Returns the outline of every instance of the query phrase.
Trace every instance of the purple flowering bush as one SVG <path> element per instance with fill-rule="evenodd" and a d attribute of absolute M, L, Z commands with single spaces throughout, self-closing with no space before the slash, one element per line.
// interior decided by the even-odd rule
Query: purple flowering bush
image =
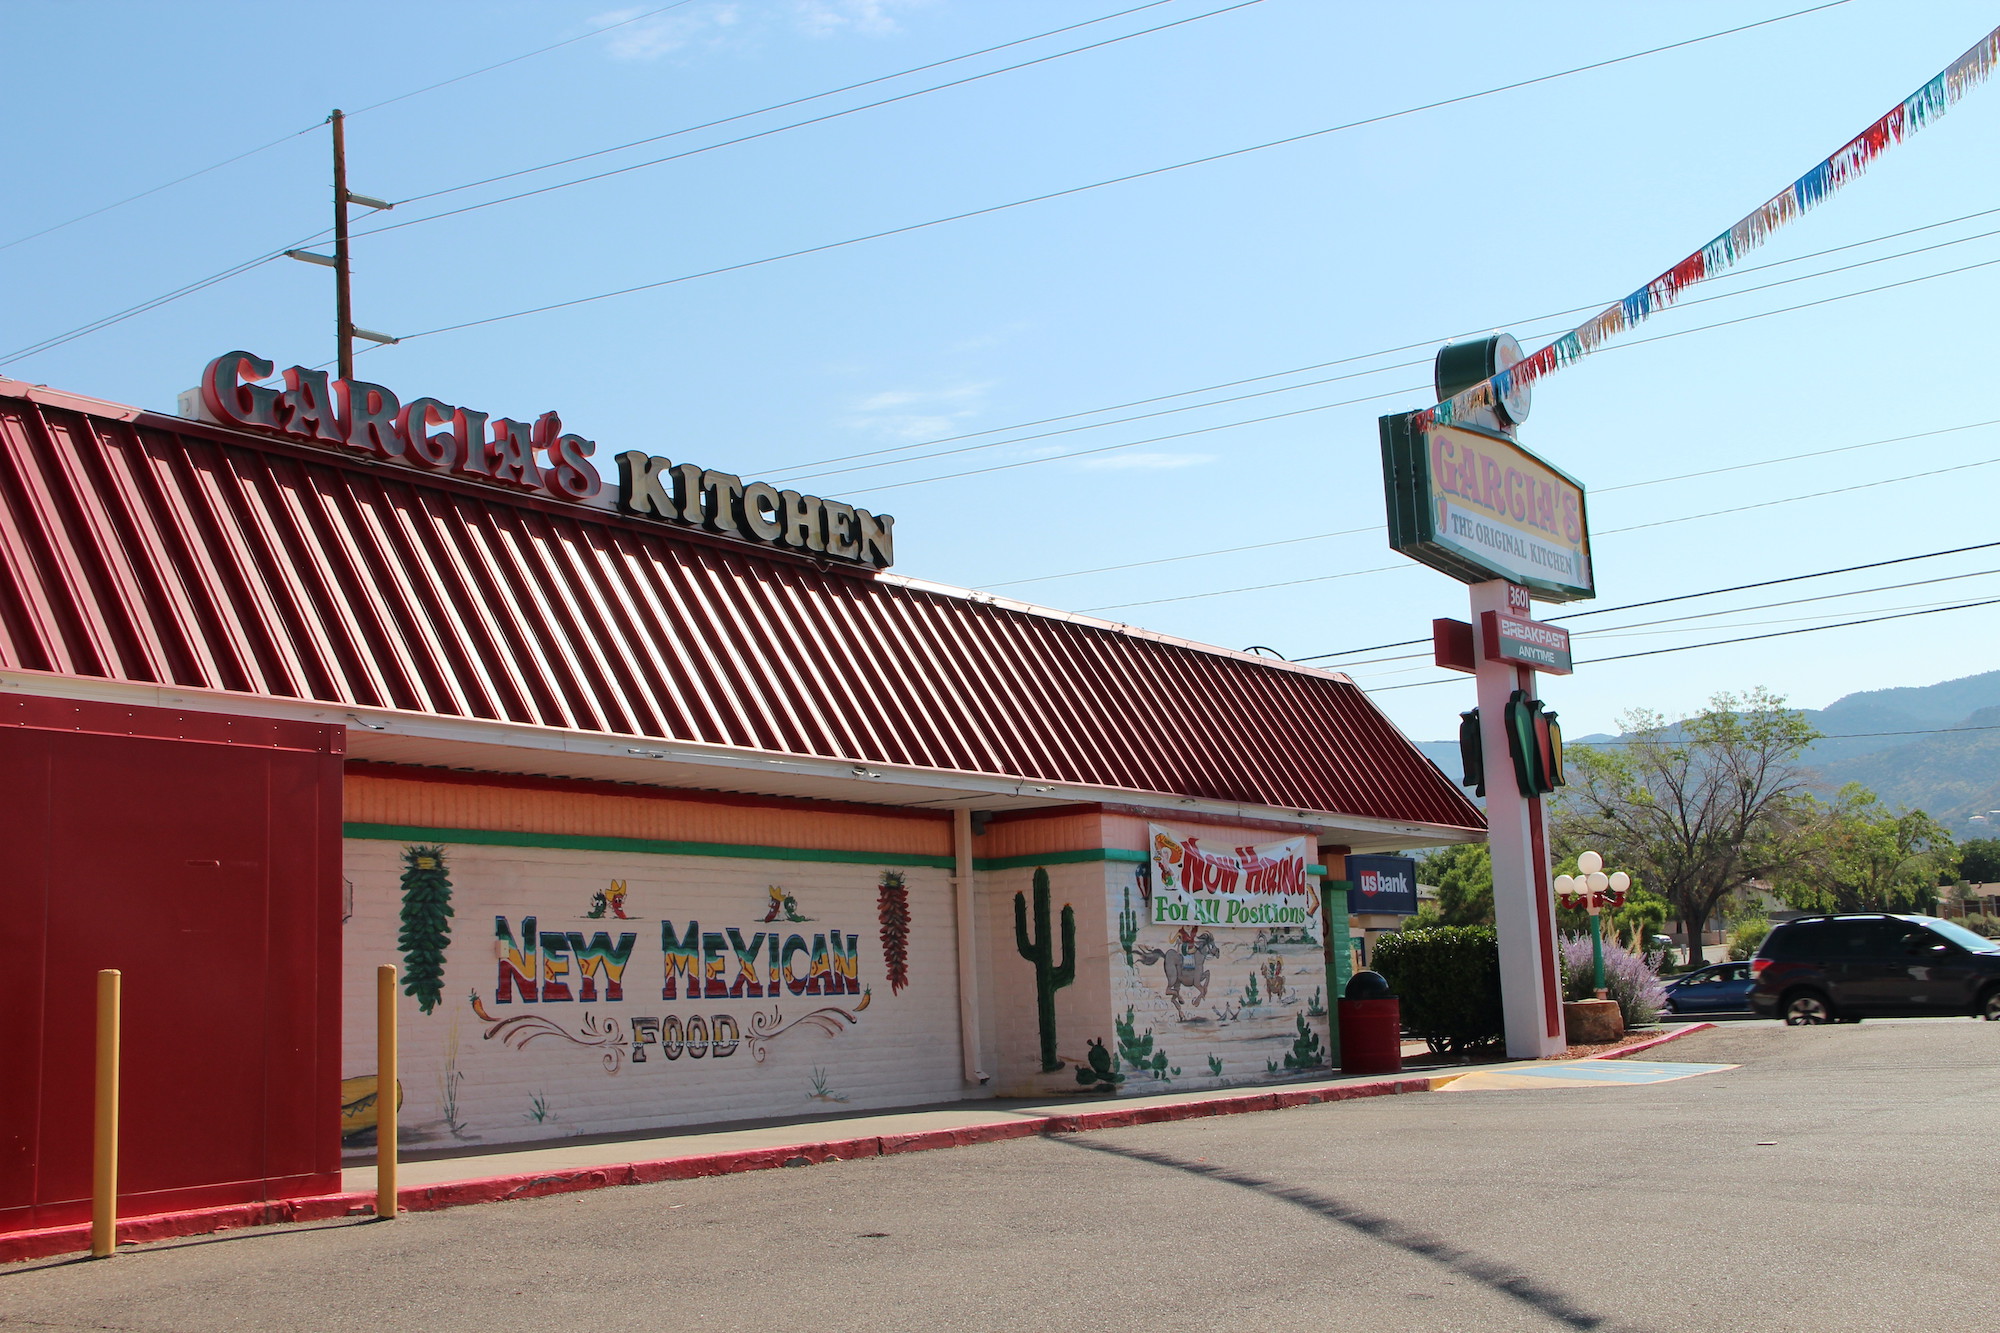
<path fill-rule="evenodd" d="M 1665 1008 L 1665 988 L 1646 956 L 1634 954 L 1609 938 L 1602 944 L 1607 994 L 1619 1004 L 1625 1026 L 1629 1029 L 1654 1025 Z M 1593 944 L 1587 935 L 1563 935 L 1559 948 L 1564 999 L 1577 1000 L 1593 998 Z"/>

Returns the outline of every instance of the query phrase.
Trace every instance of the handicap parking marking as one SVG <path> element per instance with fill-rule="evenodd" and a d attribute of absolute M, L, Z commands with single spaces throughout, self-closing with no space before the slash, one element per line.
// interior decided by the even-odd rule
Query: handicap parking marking
<path fill-rule="evenodd" d="M 1639 1061 L 1578 1060 L 1570 1062 L 1519 1065 L 1470 1072 L 1451 1081 L 1439 1090 L 1456 1091 L 1637 1086 L 1676 1080 L 1738 1068 L 1735 1064 L 1705 1064 Z"/>

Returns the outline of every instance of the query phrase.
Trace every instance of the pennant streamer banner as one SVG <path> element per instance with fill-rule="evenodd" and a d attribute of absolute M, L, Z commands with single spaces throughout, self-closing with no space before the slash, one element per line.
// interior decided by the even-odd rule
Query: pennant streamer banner
<path fill-rule="evenodd" d="M 1463 421 L 1465 415 L 1584 356 L 1623 329 L 1645 320 L 1657 309 L 1673 304 L 1685 288 L 1731 267 L 1764 242 L 1770 233 L 1806 212 L 1858 176 L 1881 154 L 1932 122 L 1989 77 L 2000 58 L 2000 29 L 1996 29 L 1925 85 L 1783 191 L 1679 263 L 1584 324 L 1498 374 L 1417 415 L 1416 427 Z"/>

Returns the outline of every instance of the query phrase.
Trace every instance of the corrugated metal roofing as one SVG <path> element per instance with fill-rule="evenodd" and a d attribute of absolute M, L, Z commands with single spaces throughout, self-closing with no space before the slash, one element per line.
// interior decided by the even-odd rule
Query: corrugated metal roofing
<path fill-rule="evenodd" d="M 1456 827 L 1480 827 L 1480 813 L 1345 679 L 1110 626 L 800 560 L 226 430 L 0 383 L 0 667 L 744 747 L 797 755 L 908 765 Z"/>

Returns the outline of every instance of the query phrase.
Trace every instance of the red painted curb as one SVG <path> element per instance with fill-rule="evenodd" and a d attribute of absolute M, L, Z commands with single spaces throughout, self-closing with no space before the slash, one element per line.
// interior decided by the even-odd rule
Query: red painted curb
<path fill-rule="evenodd" d="M 1696 1032 L 1717 1028 L 1718 1024 L 1711 1022 L 1702 1022 L 1690 1025 L 1634 1045 L 1588 1058 L 1600 1060 L 1621 1058 L 1653 1049 L 1659 1046 Z"/>
<path fill-rule="evenodd" d="M 1238 1096 L 1143 1107 L 1107 1107 L 1069 1114 L 1022 1118 L 936 1130 L 805 1143 L 554 1171 L 468 1179 L 398 1190 L 398 1203 L 404 1211 L 430 1211 L 469 1204 L 541 1197 L 616 1186 L 653 1183 L 997 1142 L 1046 1134 L 1063 1134 L 1271 1110 L 1430 1090 L 1430 1076 L 1416 1076 L 1326 1088 L 1266 1090 Z M 323 1220 L 372 1214 L 375 1195 L 365 1192 L 208 1208 L 120 1219 L 119 1244 L 133 1244 L 253 1226 Z M 77 1225 L 0 1235 L 0 1262 L 46 1258 L 89 1248 L 90 1226 Z"/>

